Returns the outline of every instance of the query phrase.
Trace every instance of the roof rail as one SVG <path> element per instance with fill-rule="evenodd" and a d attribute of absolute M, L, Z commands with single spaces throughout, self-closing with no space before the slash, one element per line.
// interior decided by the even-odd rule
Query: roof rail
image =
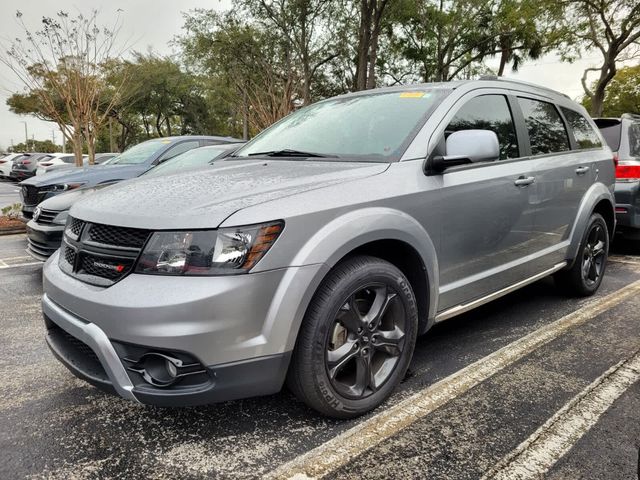
<path fill-rule="evenodd" d="M 542 86 L 534 83 L 502 77 L 495 75 L 484 75 L 479 77 L 479 80 L 490 81 L 504 81 L 523 85 L 541 89 L 561 95 L 571 100 L 569 96 L 561 92 L 559 92 L 548 87 Z"/>

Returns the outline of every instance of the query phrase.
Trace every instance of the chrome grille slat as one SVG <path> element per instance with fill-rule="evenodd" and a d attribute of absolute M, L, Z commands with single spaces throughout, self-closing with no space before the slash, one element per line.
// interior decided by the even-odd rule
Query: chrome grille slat
<path fill-rule="evenodd" d="M 54 219 L 60 212 L 57 211 L 41 209 L 40 213 L 36 222 L 40 224 L 52 224 Z"/>

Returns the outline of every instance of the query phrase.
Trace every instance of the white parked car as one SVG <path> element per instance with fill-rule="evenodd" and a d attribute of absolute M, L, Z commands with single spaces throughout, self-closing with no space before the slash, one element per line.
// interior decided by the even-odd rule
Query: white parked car
<path fill-rule="evenodd" d="M 36 175 L 40 175 L 63 168 L 67 168 L 75 166 L 75 157 L 73 153 L 52 153 L 38 162 L 38 167 L 36 171 Z M 83 154 L 83 159 L 87 158 L 87 156 Z"/>
<path fill-rule="evenodd" d="M 6 179 L 10 178 L 10 173 L 12 169 L 15 160 L 23 156 L 23 153 L 12 153 L 0 158 L 0 178 Z"/>

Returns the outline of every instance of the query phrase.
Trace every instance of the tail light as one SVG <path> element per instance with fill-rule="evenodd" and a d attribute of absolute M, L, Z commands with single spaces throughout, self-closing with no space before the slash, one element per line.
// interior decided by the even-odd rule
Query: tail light
<path fill-rule="evenodd" d="M 49 162 L 44 162 L 46 163 L 40 163 L 40 166 L 45 167 L 47 167 L 53 165 L 53 164 Z"/>
<path fill-rule="evenodd" d="M 621 180 L 630 181 L 636 181 L 640 180 L 640 165 L 632 164 L 619 163 L 616 168 L 616 178 Z"/>
<path fill-rule="evenodd" d="M 2 164 L 6 163 L 6 160 L 0 160 L 0 164 Z"/>
<path fill-rule="evenodd" d="M 23 165 L 27 165 L 31 163 L 31 161 L 29 160 L 24 160 L 22 163 Z"/>

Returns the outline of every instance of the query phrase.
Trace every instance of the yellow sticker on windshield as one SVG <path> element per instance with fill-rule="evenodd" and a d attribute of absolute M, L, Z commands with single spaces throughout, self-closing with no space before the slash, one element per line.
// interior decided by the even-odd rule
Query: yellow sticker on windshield
<path fill-rule="evenodd" d="M 161 143 L 163 144 L 167 144 L 171 143 L 171 140 L 162 140 Z"/>
<path fill-rule="evenodd" d="M 414 91 L 410 91 L 408 92 L 403 92 L 400 94 L 400 98 L 420 98 L 424 97 L 425 93 L 426 92 Z"/>

